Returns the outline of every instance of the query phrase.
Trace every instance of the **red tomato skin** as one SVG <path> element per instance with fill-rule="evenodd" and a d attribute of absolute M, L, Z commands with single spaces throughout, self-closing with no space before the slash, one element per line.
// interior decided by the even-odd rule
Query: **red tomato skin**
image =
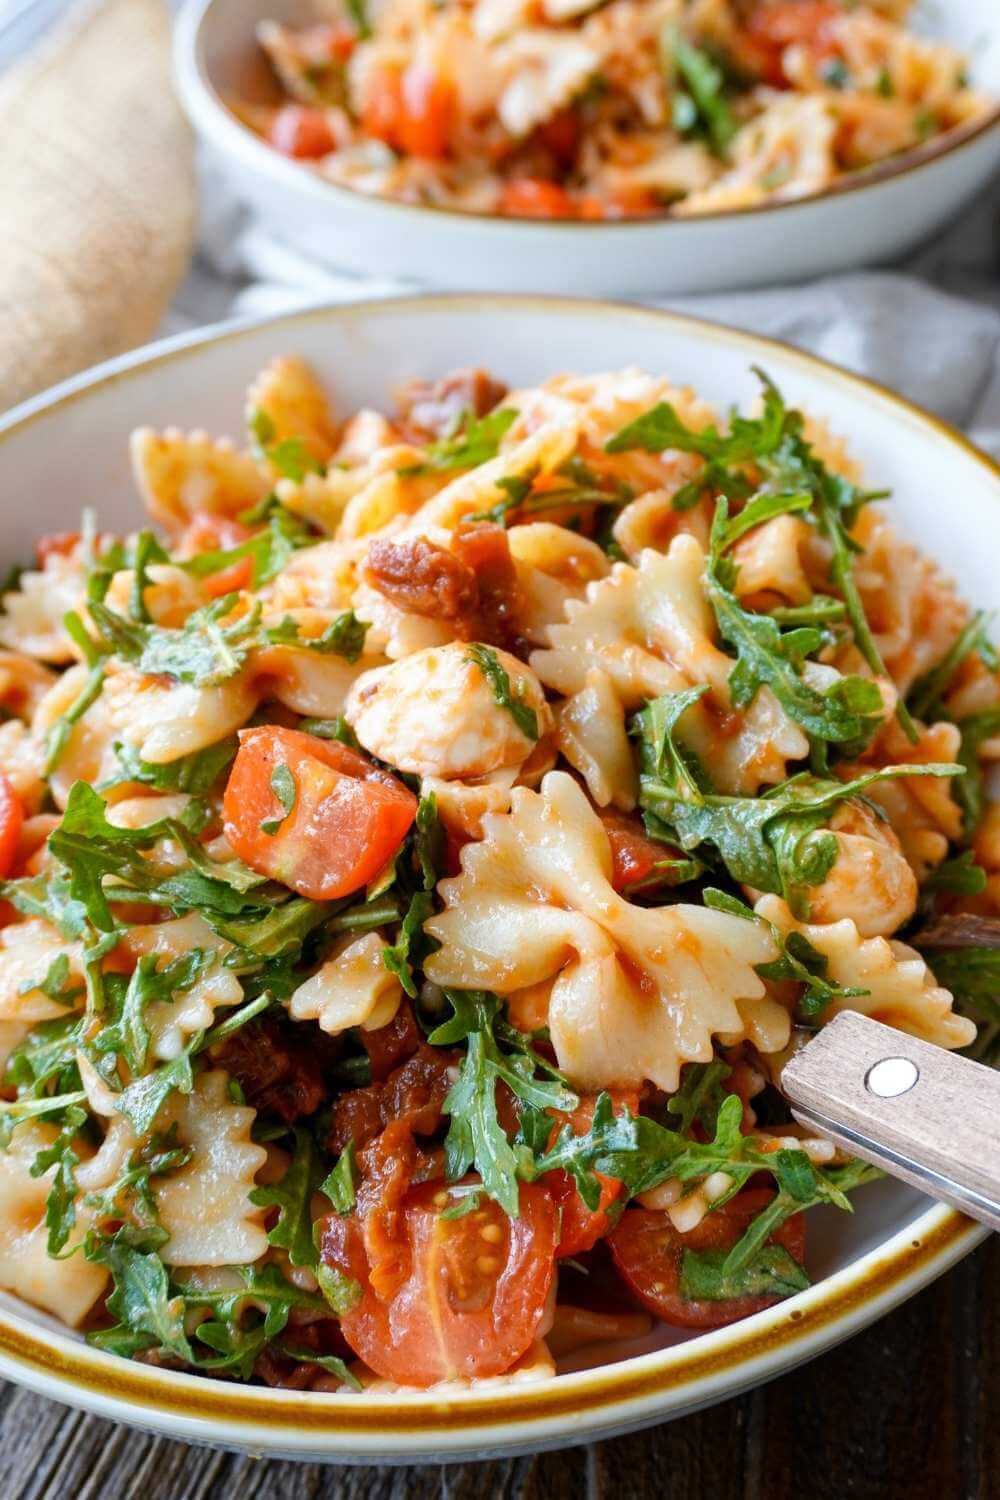
<path fill-rule="evenodd" d="M 66 531 L 65 532 L 51 533 L 41 536 L 36 543 L 36 557 L 40 567 L 44 567 L 46 561 L 51 555 L 69 556 L 80 542 L 81 536 L 80 532 Z"/>
<path fill-rule="evenodd" d="M 507 216 L 542 219 L 577 218 L 575 207 L 567 191 L 557 183 L 538 178 L 510 178 L 503 186 L 500 204 L 500 212 Z"/>
<path fill-rule="evenodd" d="M 528 1350 L 540 1325 L 553 1277 L 558 1215 L 546 1190 L 539 1184 L 520 1185 L 520 1217 L 511 1220 L 489 1199 L 462 1219 L 441 1220 L 439 1198 L 451 1201 L 439 1180 L 410 1190 L 400 1210 L 403 1279 L 390 1298 L 382 1300 L 371 1287 L 364 1220 L 331 1215 L 324 1221 L 322 1260 L 360 1284 L 362 1297 L 341 1319 L 341 1331 L 355 1353 L 383 1378 L 425 1388 L 443 1380 L 482 1378 L 503 1373 Z M 496 1262 L 497 1272 L 482 1272 L 481 1264 Z"/>
<path fill-rule="evenodd" d="M 786 47 L 797 44 L 807 47 L 816 65 L 834 56 L 837 49 L 830 25 L 845 13 L 837 0 L 777 0 L 775 4 L 759 5 L 750 15 L 746 28 L 748 58 L 757 67 L 765 81 L 776 87 L 788 87 L 790 82 L 784 71 L 782 56 Z"/>
<path fill-rule="evenodd" d="M 240 748 L 229 776 L 223 802 L 224 832 L 234 851 L 249 866 L 313 900 L 332 900 L 362 888 L 383 869 L 408 832 L 416 813 L 417 800 L 402 783 L 342 744 L 269 724 L 239 732 Z M 296 803 L 275 834 L 266 834 L 259 825 L 267 819 L 281 816 L 282 810 L 269 782 L 275 766 L 286 764 L 296 783 Z"/>
<path fill-rule="evenodd" d="M 441 159 L 448 154 L 457 105 L 455 86 L 439 74 L 417 63 L 404 68 L 384 66 L 375 71 L 370 81 L 361 114 L 362 129 L 368 134 L 384 141 L 399 152 L 426 159 Z"/>
<path fill-rule="evenodd" d="M 325 110 L 312 106 L 296 104 L 286 104 L 277 111 L 267 131 L 267 142 L 283 155 L 296 159 L 318 159 L 328 154 L 336 148 L 336 142 Z"/>
<path fill-rule="evenodd" d="M 751 1220 L 774 1196 L 769 1190 L 748 1190 L 706 1215 L 696 1228 L 681 1236 L 673 1227 L 666 1213 L 638 1208 L 627 1210 L 607 1240 L 619 1272 L 635 1296 L 655 1317 L 674 1326 L 701 1329 L 718 1328 L 740 1320 L 785 1299 L 768 1296 L 747 1296 L 721 1301 L 688 1301 L 678 1291 L 682 1250 L 701 1251 L 732 1248 Z M 801 1264 L 805 1258 L 805 1215 L 796 1214 L 780 1226 L 769 1242 L 782 1245 Z"/>
<path fill-rule="evenodd" d="M 249 539 L 252 534 L 251 528 L 238 521 L 206 511 L 197 511 L 192 516 L 179 540 L 178 552 L 181 557 L 188 558 L 207 552 L 232 549 Z M 212 598 L 221 597 L 230 592 L 246 589 L 250 586 L 253 566 L 251 558 L 246 557 L 237 560 L 226 568 L 205 577 L 200 583 L 204 592 Z"/>
<path fill-rule="evenodd" d="M 601 1191 L 598 1209 L 590 1210 L 580 1195 L 574 1180 L 568 1173 L 560 1170 L 547 1173 L 544 1180 L 557 1207 L 561 1212 L 559 1242 L 556 1252 L 557 1258 L 576 1256 L 589 1250 L 610 1232 L 614 1222 L 608 1210 L 621 1196 L 622 1184 L 620 1180 L 598 1173 Z M 572 1116 L 553 1112 L 556 1123 L 549 1141 L 550 1149 L 564 1125 L 570 1123 L 576 1136 L 585 1134 L 592 1122 L 597 1096 L 583 1096 Z M 620 1090 L 609 1090 L 616 1115 L 626 1108 L 633 1114 L 638 1113 L 639 1101 L 637 1093 Z"/>
<path fill-rule="evenodd" d="M 17 855 L 18 843 L 24 820 L 24 812 L 22 803 L 8 777 L 0 771 L 0 878 L 6 878 L 10 873 Z"/>

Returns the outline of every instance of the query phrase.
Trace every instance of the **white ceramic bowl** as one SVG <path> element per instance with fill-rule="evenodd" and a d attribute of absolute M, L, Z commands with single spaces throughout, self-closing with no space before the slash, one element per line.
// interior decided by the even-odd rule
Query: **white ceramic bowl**
<path fill-rule="evenodd" d="M 893 259 L 948 222 L 989 180 L 1000 161 L 1000 107 L 980 123 L 802 200 L 691 218 L 594 223 L 515 220 L 391 202 L 327 183 L 309 167 L 283 157 L 243 126 L 223 103 L 226 98 L 270 99 L 267 69 L 254 39 L 255 24 L 264 17 L 300 24 L 317 15 L 317 0 L 187 0 L 176 26 L 175 67 L 180 96 L 196 130 L 274 235 L 330 269 L 444 288 L 632 296 L 717 290 L 790 281 Z M 973 79 L 1000 103 L 1000 14 L 996 0 L 922 0 L 922 30 L 964 48 L 971 56 Z"/>
<path fill-rule="evenodd" d="M 958 434 L 881 388 L 778 343 L 681 317 L 611 304 L 520 298 L 441 297 L 324 308 L 184 336 L 108 363 L 0 419 L 0 491 L 5 495 L 4 564 L 30 554 L 37 533 L 73 527 L 84 504 L 113 526 L 134 526 L 138 512 L 126 455 L 131 428 L 148 422 L 239 435 L 244 387 L 266 360 L 280 352 L 301 354 L 316 366 L 342 412 L 385 401 L 389 387 L 411 375 L 434 375 L 475 360 L 511 383 L 533 383 L 561 369 L 588 371 L 634 363 L 693 386 L 721 405 L 749 400 L 758 388 L 748 366 L 760 363 L 793 401 L 826 418 L 864 464 L 873 484 L 893 486 L 902 526 L 950 570 L 976 604 L 995 603 L 1000 564 L 1000 470 Z M 448 1399 L 432 1392 L 405 1396 L 324 1395 L 241 1387 L 132 1363 L 93 1350 L 51 1320 L 9 1297 L 0 1297 L 0 1373 L 60 1400 L 176 1437 L 273 1454 L 331 1460 L 411 1461 L 493 1455 L 602 1437 L 691 1411 L 786 1370 L 843 1339 L 921 1287 L 974 1247 L 987 1231 L 897 1183 L 883 1182 L 861 1191 L 854 1216 L 823 1209 L 810 1215 L 813 1287 L 788 1301 L 728 1328 L 692 1337 L 665 1326 L 612 1362 L 587 1369 L 584 1358 L 552 1381 L 475 1390 Z"/>

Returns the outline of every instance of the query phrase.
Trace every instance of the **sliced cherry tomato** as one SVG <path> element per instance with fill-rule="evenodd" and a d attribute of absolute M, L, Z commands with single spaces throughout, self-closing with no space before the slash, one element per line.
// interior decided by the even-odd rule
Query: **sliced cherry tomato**
<path fill-rule="evenodd" d="M 606 811 L 601 813 L 601 820 L 611 848 L 613 866 L 612 871 L 612 884 L 616 891 L 634 890 L 654 882 L 658 867 L 666 860 L 682 857 L 679 851 L 660 841 L 650 838 L 645 832 L 641 822 L 637 817 Z"/>
<path fill-rule="evenodd" d="M 298 31 L 295 38 L 296 48 L 301 56 L 315 66 L 331 61 L 345 61 L 350 58 L 359 40 L 357 30 L 345 22 L 334 22 L 316 25 Z"/>
<path fill-rule="evenodd" d="M 19 797 L 7 776 L 0 772 L 0 878 L 6 878 L 10 872 L 16 856 L 19 839 L 24 820 L 23 806 Z"/>
<path fill-rule="evenodd" d="M 225 833 L 235 853 L 255 870 L 314 900 L 335 899 L 363 887 L 387 865 L 415 819 L 416 797 L 394 777 L 345 746 L 293 730 L 270 725 L 240 731 L 240 746 L 227 783 L 224 800 Z M 271 780 L 281 765 L 290 773 L 291 786 L 285 788 L 285 802 L 295 799 L 290 807 L 285 806 Z"/>
<path fill-rule="evenodd" d="M 596 1174 L 602 1188 L 598 1208 L 592 1211 L 583 1200 L 572 1177 L 562 1170 L 547 1173 L 544 1180 L 557 1207 L 561 1210 L 560 1234 L 556 1257 L 576 1256 L 590 1249 L 611 1231 L 613 1221 L 608 1211 L 621 1195 L 622 1183 L 617 1178 Z M 597 1097 L 590 1095 L 581 1097 L 579 1107 L 570 1115 L 552 1111 L 556 1122 L 549 1143 L 551 1148 L 563 1126 L 568 1122 L 576 1135 L 585 1135 L 592 1121 Z M 615 1114 L 627 1107 L 632 1114 L 638 1113 L 639 1097 L 633 1092 L 610 1090 Z"/>
<path fill-rule="evenodd" d="M 541 1184 L 521 1184 L 519 1217 L 512 1219 L 493 1201 L 482 1197 L 478 1207 L 461 1217 L 445 1219 L 441 1211 L 456 1202 L 439 1180 L 411 1189 L 400 1206 L 397 1222 L 403 1275 L 390 1296 L 380 1297 L 370 1283 L 365 1220 L 331 1215 L 324 1222 L 321 1251 L 324 1262 L 361 1284 L 362 1298 L 341 1319 L 341 1331 L 355 1352 L 383 1378 L 422 1388 L 441 1381 L 503 1374 L 530 1346 L 540 1325 L 554 1273 L 557 1215 L 549 1194 Z"/>
<path fill-rule="evenodd" d="M 719 1327 L 740 1320 L 781 1300 L 773 1296 L 750 1295 L 719 1301 L 691 1301 L 680 1292 L 681 1261 L 685 1248 L 694 1251 L 729 1250 L 740 1238 L 753 1218 L 771 1201 L 773 1194 L 766 1190 L 751 1190 L 741 1193 L 721 1207 L 708 1213 L 694 1229 L 683 1235 L 675 1229 L 666 1213 L 641 1209 L 628 1209 L 607 1240 L 621 1275 L 640 1301 L 657 1317 L 675 1326 L 705 1329 Z M 805 1251 L 805 1215 L 797 1214 L 785 1221 L 768 1241 L 783 1246 L 801 1265 Z"/>
<path fill-rule="evenodd" d="M 778 87 L 787 87 L 790 81 L 784 72 L 783 57 L 786 48 L 793 45 L 806 46 L 817 65 L 837 54 L 837 45 L 831 24 L 843 16 L 843 9 L 837 0 L 777 0 L 776 3 L 758 5 L 747 20 L 746 31 L 748 55 L 766 82 Z"/>
<path fill-rule="evenodd" d="M 68 556 L 73 552 L 80 541 L 82 535 L 78 532 L 67 531 L 42 535 L 36 543 L 36 555 L 39 565 L 43 567 L 48 557 L 53 555 Z"/>
<path fill-rule="evenodd" d="M 267 132 L 267 142 L 282 154 L 297 159 L 314 159 L 323 157 L 335 149 L 337 145 L 326 110 L 321 108 L 297 104 L 288 104 L 281 107 L 274 116 Z"/>
<path fill-rule="evenodd" d="M 504 184 L 500 204 L 500 213 L 510 216 L 543 219 L 572 218 L 577 216 L 573 202 L 566 190 L 556 183 L 538 178 L 511 178 Z"/>
<path fill-rule="evenodd" d="M 178 555 L 185 559 L 209 552 L 234 549 L 252 535 L 252 529 L 238 521 L 206 511 L 198 511 L 192 516 L 179 541 Z M 221 597 L 228 593 L 249 587 L 252 575 L 252 558 L 242 557 L 225 568 L 202 578 L 202 588 L 211 597 Z"/>
<path fill-rule="evenodd" d="M 366 133 L 384 141 L 395 149 L 410 155 L 430 159 L 440 159 L 447 155 L 457 107 L 456 91 L 450 81 L 438 73 L 414 62 L 406 69 L 384 66 L 374 72 L 369 82 L 361 117 L 362 126 Z"/>

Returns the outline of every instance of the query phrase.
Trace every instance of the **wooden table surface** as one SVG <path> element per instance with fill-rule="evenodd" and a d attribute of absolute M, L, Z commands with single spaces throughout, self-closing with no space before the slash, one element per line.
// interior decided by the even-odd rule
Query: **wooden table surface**
<path fill-rule="evenodd" d="M 0 1384 L 0 1498 L 6 1500 L 271 1500 L 520 1500 L 885 1500 L 997 1500 L 1000 1492 L 1000 1240 L 995 1236 L 949 1275 L 845 1345 L 767 1387 L 684 1420 L 611 1442 L 503 1462 L 397 1469 L 373 1467 L 334 1468 L 257 1460 L 154 1438 L 72 1411 L 13 1387 Z"/>

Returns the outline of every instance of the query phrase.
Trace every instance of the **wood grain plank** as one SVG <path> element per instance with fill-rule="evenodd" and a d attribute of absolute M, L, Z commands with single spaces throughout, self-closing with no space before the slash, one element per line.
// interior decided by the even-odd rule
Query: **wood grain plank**
<path fill-rule="evenodd" d="M 995 1237 L 947 1277 L 841 1348 L 751 1394 L 672 1424 L 589 1447 L 479 1464 L 393 1468 L 373 1466 L 333 1467 L 255 1459 L 169 1441 L 91 1418 L 0 1382 L 0 1498 L 6 1500 L 260 1500 L 525 1500 L 766 1500 L 996 1500 L 1000 1470 L 1000 1431 L 995 1409 L 1000 1385 L 1000 1241 Z"/>

